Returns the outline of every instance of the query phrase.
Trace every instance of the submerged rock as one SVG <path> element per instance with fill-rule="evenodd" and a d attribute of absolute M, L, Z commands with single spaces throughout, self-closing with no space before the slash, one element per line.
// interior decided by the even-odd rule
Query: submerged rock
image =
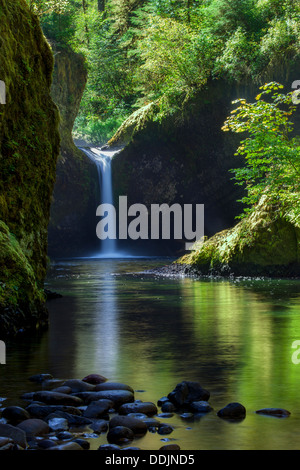
<path fill-rule="evenodd" d="M 107 439 L 109 443 L 121 444 L 125 443 L 134 439 L 134 434 L 132 430 L 124 426 L 117 426 L 111 429 L 110 429 L 107 435 Z"/>
<path fill-rule="evenodd" d="M 135 435 L 145 435 L 148 429 L 146 423 L 139 419 L 133 417 L 125 416 L 115 416 L 110 420 L 109 425 L 109 429 L 111 429 L 115 427 L 120 426 L 126 427 L 132 430 Z"/>
<path fill-rule="evenodd" d="M 2 411 L 2 417 L 6 419 L 8 423 L 13 424 L 13 425 L 18 424 L 23 421 L 30 418 L 30 415 L 27 410 L 23 409 L 22 407 L 14 406 L 9 406 Z"/>
<path fill-rule="evenodd" d="M 261 414 L 266 415 L 278 417 L 283 418 L 281 417 L 286 417 L 290 416 L 291 413 L 288 410 L 280 408 L 266 408 L 255 411 L 257 414 Z"/>
<path fill-rule="evenodd" d="M 142 413 L 148 415 L 146 416 L 151 416 L 157 414 L 158 410 L 155 404 L 151 402 L 141 402 L 135 401 L 137 402 L 125 404 L 120 407 L 119 412 L 122 415 L 126 415 L 130 413 Z"/>
<path fill-rule="evenodd" d="M 207 390 L 203 389 L 201 385 L 198 382 L 184 381 L 176 385 L 173 391 L 169 393 L 168 397 L 170 401 L 177 407 L 181 407 L 189 404 L 195 401 L 208 401 L 210 397 L 210 393 Z"/>
<path fill-rule="evenodd" d="M 244 406 L 239 403 L 235 402 L 234 402 L 227 405 L 223 408 L 217 412 L 217 415 L 222 418 L 237 419 L 241 419 L 245 418 L 246 414 L 246 410 Z"/>

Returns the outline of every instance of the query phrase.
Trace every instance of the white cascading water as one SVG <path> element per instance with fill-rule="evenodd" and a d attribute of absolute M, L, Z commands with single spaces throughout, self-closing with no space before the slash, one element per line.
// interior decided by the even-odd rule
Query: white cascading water
<path fill-rule="evenodd" d="M 111 163 L 113 156 L 118 152 L 114 151 L 107 151 L 96 148 L 81 148 L 82 151 L 96 164 L 98 173 L 100 190 L 100 199 L 99 204 L 113 204 L 112 176 L 111 167 Z M 101 241 L 101 245 L 99 255 L 99 257 L 111 258 L 118 257 L 118 254 L 116 240 L 107 238 L 107 239 Z M 114 227 L 115 221 L 113 217 L 111 219 L 107 219 L 110 227 Z"/>

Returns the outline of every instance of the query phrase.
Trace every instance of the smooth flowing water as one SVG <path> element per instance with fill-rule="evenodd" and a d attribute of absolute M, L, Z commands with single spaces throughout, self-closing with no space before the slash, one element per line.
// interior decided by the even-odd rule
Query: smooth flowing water
<path fill-rule="evenodd" d="M 98 148 L 80 148 L 95 164 L 97 168 L 98 174 L 100 191 L 99 198 L 99 205 L 104 204 L 113 205 L 112 173 L 111 168 L 111 161 L 113 157 L 117 152 L 115 151 L 105 151 Z M 102 257 L 106 258 L 115 257 L 118 255 L 117 251 L 116 238 L 107 237 L 101 241 L 99 249 L 98 257 Z M 105 219 L 106 227 L 103 232 L 107 231 L 108 226 L 113 233 L 116 229 L 115 220 L 111 212 L 107 211 Z"/>
<path fill-rule="evenodd" d="M 108 260 L 78 259 L 53 263 L 48 276 L 47 287 L 62 294 L 62 298 L 49 301 L 50 325 L 48 332 L 16 342 L 9 342 L 7 346 L 7 366 L 1 366 L 1 396 L 11 397 L 5 404 L 13 402 L 25 391 L 30 391 L 33 386 L 28 380 L 29 375 L 46 371 L 59 378 L 82 378 L 89 373 L 101 373 L 111 381 L 125 382 L 134 388 L 136 399 L 154 402 L 171 391 L 182 380 L 197 381 L 211 393 L 210 403 L 215 410 L 202 418 L 188 421 L 177 415 L 163 420 L 176 427 L 172 434 L 165 436 L 150 432 L 133 444 L 143 449 L 158 450 L 167 439 L 178 443 L 183 450 L 216 449 L 298 449 L 300 445 L 300 366 L 292 362 L 292 343 L 300 338 L 300 280 L 241 279 L 226 280 L 156 277 L 144 273 L 146 269 L 168 263 L 165 259 Z M 215 413 L 229 402 L 241 402 L 247 409 L 246 419 L 238 423 L 228 422 L 219 418 Z M 290 417 L 281 419 L 258 415 L 254 411 L 266 407 L 283 407 L 291 412 Z M 92 449 L 107 441 L 104 434 L 97 439 L 91 439 Z"/>

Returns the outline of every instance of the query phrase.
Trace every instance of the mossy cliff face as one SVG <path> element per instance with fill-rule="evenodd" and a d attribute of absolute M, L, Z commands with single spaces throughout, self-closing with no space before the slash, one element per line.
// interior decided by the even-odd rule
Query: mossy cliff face
<path fill-rule="evenodd" d="M 42 33 L 37 17 L 31 14 L 23 0 L 0 0 L 0 79 L 6 83 L 6 104 L 0 105 L 0 216 L 1 224 L 0 247 L 1 270 L 0 277 L 0 330 L 2 335 L 9 332 L 46 323 L 47 317 L 42 293 L 47 264 L 47 227 L 49 219 L 51 196 L 55 179 L 55 168 L 59 150 L 58 111 L 50 96 L 53 65 L 53 58 L 51 50 Z"/>
<path fill-rule="evenodd" d="M 60 155 L 57 163 L 56 178 L 51 209 L 51 214 L 48 233 L 48 252 L 50 257 L 75 256 L 86 254 L 88 250 L 92 250 L 94 245 L 98 244 L 95 231 L 96 223 L 96 207 L 99 202 L 98 198 L 99 192 L 97 172 L 95 164 L 89 160 L 87 156 L 75 146 L 72 137 L 72 130 L 86 83 L 87 77 L 86 63 L 81 55 L 74 52 L 69 48 L 62 48 L 52 43 L 55 60 L 52 89 L 52 96 L 59 109 L 61 118 L 60 125 L 61 144 Z"/>
<path fill-rule="evenodd" d="M 274 277 L 288 276 L 299 276 L 300 270 L 300 221 L 292 216 L 293 210 L 287 211 L 268 202 L 268 198 L 264 196 L 254 211 L 248 216 L 243 219 L 234 227 L 216 234 L 202 244 L 195 244 L 195 250 L 179 259 L 176 263 L 189 266 L 200 274 L 231 275 L 242 276 L 260 275 Z"/>
<path fill-rule="evenodd" d="M 123 150 L 114 157 L 112 164 L 115 199 L 120 195 L 128 196 L 128 205 L 136 203 L 144 204 L 149 208 L 151 204 L 205 204 L 205 232 L 210 235 L 231 225 L 240 208 L 236 202 L 241 196 L 241 189 L 234 185 L 228 170 L 240 164 L 239 158 L 233 156 L 238 144 L 238 139 L 221 131 L 222 126 L 231 109 L 231 102 L 238 92 L 233 86 L 216 81 L 211 83 L 192 100 L 186 104 L 182 112 L 156 120 L 157 108 L 155 104 L 149 105 L 130 117 L 109 142 L 110 147 L 125 145 Z M 184 242 L 173 243 L 171 253 L 184 247 Z M 172 242 L 165 245 L 171 247 Z"/>

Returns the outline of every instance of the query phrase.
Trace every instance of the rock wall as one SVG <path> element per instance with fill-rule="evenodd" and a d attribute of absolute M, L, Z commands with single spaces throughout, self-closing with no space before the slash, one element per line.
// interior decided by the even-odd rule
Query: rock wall
<path fill-rule="evenodd" d="M 97 171 L 95 164 L 89 160 L 87 156 L 75 146 L 72 137 L 72 131 L 73 127 L 87 79 L 87 72 L 84 58 L 67 47 L 62 48 L 52 42 L 55 60 L 52 89 L 52 97 L 57 104 L 60 112 L 60 126 L 61 144 L 60 155 L 57 163 L 56 178 L 51 209 L 51 216 L 48 231 L 48 252 L 50 257 L 78 256 L 87 254 L 95 249 L 99 243 L 95 233 L 96 223 L 96 208 L 99 203 L 99 189 Z"/>
<path fill-rule="evenodd" d="M 233 182 L 230 169 L 241 166 L 243 162 L 241 158 L 234 155 L 241 137 L 230 133 L 224 133 L 221 129 L 227 117 L 234 106 L 231 101 L 243 97 L 253 102 L 260 85 L 251 82 L 241 85 L 213 79 L 195 98 L 186 103 L 183 112 L 167 116 L 161 120 L 156 119 L 157 111 L 154 103 L 133 114 L 123 125 L 107 145 L 111 147 L 125 146 L 123 150 L 113 158 L 113 170 L 115 201 L 121 195 L 128 195 L 128 204 L 141 203 L 149 207 L 152 203 L 183 204 L 205 204 L 205 234 L 209 236 L 234 224 L 236 216 L 242 212 L 242 205 L 236 201 L 243 196 L 243 190 Z M 286 92 L 291 91 L 292 81 L 296 79 L 299 66 L 295 65 L 285 72 L 285 77 L 270 74 L 269 81 L 276 80 L 286 85 Z M 181 253 L 184 246 L 182 242 L 159 242 L 153 249 L 167 254 Z M 143 250 L 151 250 L 154 243 L 150 240 L 140 244 Z M 132 242 L 131 246 L 138 246 L 139 242 Z"/>
<path fill-rule="evenodd" d="M 37 17 L 31 14 L 24 0 L 0 0 L 0 78 L 6 84 L 6 104 L 0 105 L 0 289 L 0 332 L 2 336 L 19 330 L 46 324 L 47 320 L 43 290 L 43 286 L 47 265 L 47 229 L 50 211 L 51 196 L 55 179 L 56 162 L 59 151 L 58 111 L 50 95 L 53 65 L 53 58 L 51 50 L 43 35 Z"/>

